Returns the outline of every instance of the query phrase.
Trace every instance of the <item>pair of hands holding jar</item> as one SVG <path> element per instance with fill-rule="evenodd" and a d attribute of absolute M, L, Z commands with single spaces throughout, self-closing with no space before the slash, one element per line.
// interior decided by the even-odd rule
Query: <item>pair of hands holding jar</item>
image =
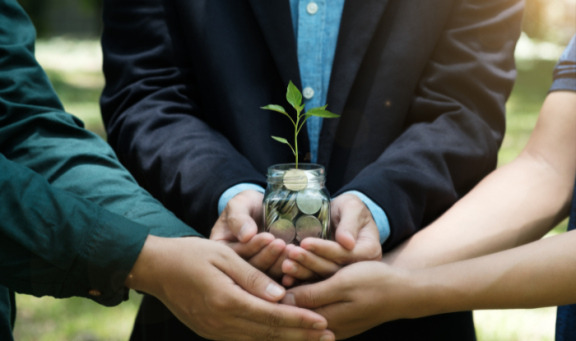
<path fill-rule="evenodd" d="M 363 202 L 354 194 L 343 194 L 331 202 L 331 222 L 335 230 L 336 242 L 313 238 L 308 238 L 302 241 L 300 246 L 290 245 L 268 233 L 258 234 L 258 225 L 263 215 L 262 209 L 263 193 L 247 190 L 231 199 L 213 229 L 210 239 L 227 245 L 251 265 L 287 287 L 294 287 L 282 298 L 282 303 L 311 309 L 325 317 L 328 322 L 328 329 L 334 332 L 337 338 L 352 336 L 384 322 L 369 318 L 375 314 L 367 309 L 374 297 L 364 288 L 353 284 L 367 281 L 361 273 L 371 273 L 365 267 L 382 267 L 382 251 L 380 243 L 379 232 L 370 212 Z M 307 282 L 318 282 L 318 284 L 298 286 Z M 316 290 L 322 284 L 322 290 Z"/>

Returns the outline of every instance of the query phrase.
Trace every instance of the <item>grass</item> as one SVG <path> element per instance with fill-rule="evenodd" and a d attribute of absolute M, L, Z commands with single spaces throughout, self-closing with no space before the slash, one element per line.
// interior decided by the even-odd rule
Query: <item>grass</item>
<path fill-rule="evenodd" d="M 39 298 L 23 295 L 17 295 L 18 315 L 15 333 L 17 341 L 118 341 L 128 339 L 141 297 L 132 291 L 130 300 L 115 308 L 106 308 L 84 299 L 76 298 L 65 300 L 59 300 L 51 298 Z M 40 44 L 38 49 L 40 62 L 47 67 L 47 71 L 55 89 L 61 98 L 67 110 L 82 119 L 88 128 L 105 139 L 105 133 L 99 111 L 98 100 L 104 81 L 101 73 L 94 71 L 94 66 L 99 60 L 92 61 L 90 69 L 77 68 L 71 73 L 58 65 L 67 65 L 49 49 L 54 45 L 68 50 L 72 55 L 74 51 L 98 50 L 95 46 L 83 44 L 79 46 L 71 45 L 60 41 L 56 44 Z M 551 73 L 555 62 L 545 61 L 524 61 L 518 64 L 519 73 L 517 82 L 507 106 L 507 132 L 499 156 L 499 167 L 513 160 L 526 144 L 536 123 L 539 111 L 551 84 Z M 530 310 L 488 311 L 478 311 L 474 314 L 479 341 L 553 341 L 554 335 L 555 307 Z M 566 230 L 566 222 L 562 222 L 551 234 L 561 233 Z M 86 54 L 81 58 L 88 59 L 93 54 Z"/>

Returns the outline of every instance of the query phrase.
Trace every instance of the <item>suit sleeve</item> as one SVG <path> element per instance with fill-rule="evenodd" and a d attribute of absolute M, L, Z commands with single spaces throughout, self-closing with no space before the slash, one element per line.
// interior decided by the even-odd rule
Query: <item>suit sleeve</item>
<path fill-rule="evenodd" d="M 514 49 L 519 36 L 523 5 L 522 1 L 463 0 L 456 1 L 444 31 L 417 87 L 403 134 L 388 147 L 384 153 L 338 193 L 353 190 L 362 192 L 384 209 L 391 225 L 391 235 L 383 247 L 388 250 L 410 236 L 423 226 L 430 223 L 468 191 L 483 177 L 496 167 L 497 153 L 505 131 L 505 103 L 511 91 L 515 78 Z"/>
<path fill-rule="evenodd" d="M 0 0 L 0 152 L 9 160 L 24 166 L 41 175 L 53 186 L 86 199 L 112 212 L 150 228 L 151 234 L 163 237 L 177 237 L 198 235 L 198 233 L 178 219 L 138 185 L 136 181 L 120 163 L 109 145 L 102 139 L 83 128 L 82 122 L 73 116 L 65 112 L 46 75 L 34 57 L 35 30 L 31 22 L 16 0 Z"/>
<path fill-rule="evenodd" d="M 202 234 L 209 235 L 211 227 L 218 216 L 218 202 L 223 192 L 242 182 L 265 186 L 265 180 L 223 135 L 204 122 L 192 70 L 185 60 L 177 59 L 184 53 L 174 53 L 185 46 L 177 31 L 167 24 L 167 11 L 161 0 L 132 1 L 128 0 L 109 0 L 104 3 L 104 31 L 102 40 L 104 55 L 104 69 L 107 85 L 102 96 L 101 105 L 110 143 L 117 153 L 121 161 L 135 176 L 138 182 L 180 218 L 189 223 L 193 222 Z"/>
<path fill-rule="evenodd" d="M 0 154 L 0 217 L 0 284 L 16 292 L 39 296 L 49 295 L 58 298 L 65 298 L 75 296 L 91 298 L 98 303 L 109 306 L 118 304 L 124 299 L 124 282 L 140 253 L 149 232 L 149 228 L 112 213 L 84 199 L 53 187 L 41 176 L 27 168 L 10 161 Z M 90 289 L 101 291 L 101 296 L 89 296 Z"/>

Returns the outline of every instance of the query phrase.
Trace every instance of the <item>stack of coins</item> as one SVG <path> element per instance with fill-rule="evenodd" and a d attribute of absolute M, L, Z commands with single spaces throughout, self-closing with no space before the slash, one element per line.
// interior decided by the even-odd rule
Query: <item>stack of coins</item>
<path fill-rule="evenodd" d="M 330 204 L 328 196 L 322 192 L 322 189 L 309 186 L 305 172 L 297 170 L 292 170 L 285 173 L 283 186 L 269 194 L 264 201 L 264 207 L 266 231 L 283 240 L 288 244 L 292 243 L 298 245 L 304 239 L 310 237 L 328 239 L 330 236 L 329 230 L 330 210 Z"/>

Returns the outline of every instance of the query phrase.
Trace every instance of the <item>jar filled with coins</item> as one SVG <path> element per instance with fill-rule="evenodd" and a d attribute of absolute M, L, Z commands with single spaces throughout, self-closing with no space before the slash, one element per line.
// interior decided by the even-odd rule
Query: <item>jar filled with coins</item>
<path fill-rule="evenodd" d="M 298 245 L 303 239 L 311 237 L 334 240 L 333 234 L 330 228 L 330 196 L 325 186 L 325 172 L 324 167 L 314 164 L 302 164 L 296 169 L 294 164 L 274 165 L 268 169 L 267 187 L 264 198 L 264 227 L 262 232 L 268 232 L 290 244 Z"/>

